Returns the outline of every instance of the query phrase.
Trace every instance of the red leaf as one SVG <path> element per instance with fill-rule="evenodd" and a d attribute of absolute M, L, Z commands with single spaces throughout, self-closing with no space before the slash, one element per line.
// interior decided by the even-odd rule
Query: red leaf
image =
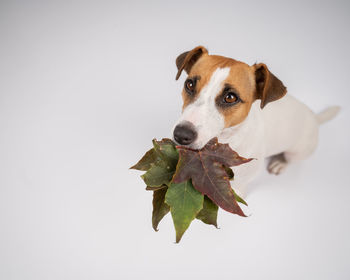
<path fill-rule="evenodd" d="M 231 187 L 228 175 L 224 166 L 228 167 L 235 166 L 251 161 L 253 159 L 248 159 L 241 157 L 226 144 L 219 144 L 217 138 L 213 138 L 200 150 L 194 150 L 186 147 L 180 146 L 177 147 L 179 154 L 179 161 L 177 165 L 176 171 L 172 181 L 175 183 L 179 183 L 191 179 L 194 187 L 201 193 L 206 195 L 221 208 L 229 212 L 242 216 L 246 216 L 238 204 L 235 198 L 235 194 Z"/>

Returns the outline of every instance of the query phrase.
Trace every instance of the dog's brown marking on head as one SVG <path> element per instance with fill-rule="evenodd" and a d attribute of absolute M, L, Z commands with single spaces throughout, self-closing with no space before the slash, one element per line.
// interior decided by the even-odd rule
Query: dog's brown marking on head
<path fill-rule="evenodd" d="M 247 117 L 251 107 L 252 103 L 256 100 L 255 96 L 255 90 L 254 73 L 249 65 L 239 61 L 234 61 L 230 68 L 230 73 L 226 80 L 225 79 L 225 84 L 231 88 L 233 92 L 237 95 L 240 100 L 235 104 L 231 106 L 226 106 L 224 107 L 218 106 L 218 110 L 221 112 L 224 117 L 225 121 L 225 127 L 229 127 L 234 126 L 240 123 Z M 220 92 L 216 98 L 223 98 L 222 92 Z"/>
<path fill-rule="evenodd" d="M 198 77 L 196 84 L 195 94 L 192 96 L 188 95 L 184 88 L 182 92 L 183 101 L 184 101 L 183 105 L 183 109 L 198 98 L 199 94 L 203 88 L 207 85 L 213 73 L 217 68 L 221 68 L 228 67 L 235 62 L 235 60 L 220 56 L 212 55 L 205 54 L 200 57 L 192 67 L 188 74 L 188 78 Z"/>
<path fill-rule="evenodd" d="M 216 69 L 230 67 L 230 72 L 223 84 L 227 85 L 234 90 L 239 97 L 241 101 L 231 106 L 216 106 L 225 118 L 225 127 L 229 127 L 234 126 L 242 122 L 248 115 L 253 102 L 257 99 L 261 99 L 261 109 L 268 103 L 276 100 L 282 97 L 286 94 L 286 89 L 280 80 L 269 71 L 265 64 L 257 64 L 250 66 L 245 63 L 226 57 L 214 55 L 209 55 L 206 49 L 200 46 L 189 52 L 184 53 L 179 56 L 176 61 L 178 69 L 177 79 L 183 69 L 188 73 L 188 78 L 196 78 L 195 91 L 193 95 L 189 95 L 184 88 L 182 92 L 183 102 L 183 110 L 198 98 L 201 91 L 208 83 L 212 75 Z M 212 93 L 217 95 L 216 100 L 223 97 L 221 91 L 218 93 Z"/>
<path fill-rule="evenodd" d="M 253 69 L 255 70 L 256 88 L 256 98 L 261 100 L 261 108 L 264 108 L 265 105 L 270 102 L 275 101 L 281 98 L 287 93 L 287 89 L 279 79 L 269 71 L 266 65 L 262 63 L 253 65 Z"/>
<path fill-rule="evenodd" d="M 195 63 L 189 73 L 189 77 L 197 76 L 201 78 L 196 82 L 196 93 L 193 97 L 189 96 L 184 89 L 182 93 L 184 103 L 183 105 L 183 109 L 198 98 L 200 92 L 208 83 L 214 71 L 218 68 L 230 67 L 230 71 L 229 75 L 223 84 L 229 84 L 232 88 L 236 89 L 237 93 L 242 101 L 232 106 L 223 108 L 219 107 L 217 108 L 223 115 L 225 119 L 225 127 L 229 127 L 237 124 L 244 120 L 248 114 L 252 103 L 255 99 L 254 91 L 255 89 L 254 76 L 253 78 L 254 71 L 245 63 L 226 57 L 214 55 L 204 55 Z M 217 94 L 221 95 L 222 91 Z"/>
<path fill-rule="evenodd" d="M 185 70 L 187 74 L 188 73 L 189 73 L 192 67 L 202 55 L 204 55 L 208 54 L 208 53 L 207 49 L 202 46 L 198 46 L 190 51 L 185 52 L 179 55 L 176 60 L 176 65 L 178 69 L 177 75 L 176 76 L 176 80 L 178 80 L 183 70 Z"/>

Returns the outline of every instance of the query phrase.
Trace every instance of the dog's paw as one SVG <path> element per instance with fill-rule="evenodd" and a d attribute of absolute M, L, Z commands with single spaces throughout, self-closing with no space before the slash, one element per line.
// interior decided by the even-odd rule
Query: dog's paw
<path fill-rule="evenodd" d="M 278 175 L 282 173 L 285 169 L 288 164 L 283 154 L 279 154 L 271 157 L 267 167 L 268 172 L 272 174 Z"/>

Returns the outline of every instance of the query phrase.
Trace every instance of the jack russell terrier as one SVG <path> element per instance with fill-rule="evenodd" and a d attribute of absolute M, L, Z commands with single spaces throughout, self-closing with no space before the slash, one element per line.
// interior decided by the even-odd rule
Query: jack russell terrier
<path fill-rule="evenodd" d="M 182 92 L 183 104 L 182 115 L 176 124 L 173 131 L 173 138 L 178 144 L 187 146 L 194 149 L 201 149 L 212 137 L 218 137 L 219 143 L 228 143 L 230 147 L 244 157 L 257 159 L 233 168 L 235 179 L 232 186 L 240 195 L 245 196 L 247 184 L 256 177 L 264 165 L 264 159 L 269 158 L 267 169 L 272 174 L 279 174 L 284 170 L 288 163 L 304 159 L 313 153 L 317 145 L 319 125 L 333 118 L 340 111 L 338 106 L 330 107 L 318 114 L 313 113 L 308 107 L 291 96 L 286 96 L 287 89 L 280 80 L 270 72 L 266 65 L 261 63 L 250 66 L 242 62 L 226 57 L 214 55 L 209 55 L 206 48 L 199 46 L 192 50 L 179 55 L 176 60 L 178 71 L 176 78 L 177 81 L 184 69 L 188 75 Z"/>

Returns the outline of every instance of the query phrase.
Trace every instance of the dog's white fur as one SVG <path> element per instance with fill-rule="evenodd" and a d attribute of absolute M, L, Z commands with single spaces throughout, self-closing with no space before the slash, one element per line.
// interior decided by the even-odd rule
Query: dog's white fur
<path fill-rule="evenodd" d="M 198 135 L 196 141 L 190 145 L 191 148 L 198 149 L 202 148 L 209 140 L 221 133 L 224 128 L 224 118 L 221 113 L 217 110 L 215 102 L 215 97 L 222 89 L 224 80 L 228 77 L 230 70 L 229 66 L 224 68 L 217 68 L 213 73 L 207 85 L 203 88 L 199 94 L 199 98 L 194 102 L 186 107 L 176 125 L 186 121 L 190 122 L 194 125 Z"/>
<path fill-rule="evenodd" d="M 230 67 L 216 69 L 213 73 L 209 82 L 201 91 L 197 100 L 185 108 L 177 124 L 186 121 L 192 122 L 196 129 L 199 137 L 189 146 L 198 149 L 202 147 L 213 137 L 218 137 L 219 143 L 228 143 L 230 147 L 244 157 L 249 158 L 256 158 L 252 162 L 232 168 L 236 176 L 232 186 L 240 195 L 245 196 L 247 184 L 252 181 L 264 166 L 264 159 L 277 154 L 283 153 L 287 162 L 276 160 L 270 164 L 271 172 L 278 174 L 283 170 L 287 163 L 308 157 L 316 148 L 318 141 L 318 129 L 320 124 L 332 118 L 337 114 L 339 107 L 331 107 L 318 115 L 314 114 L 308 107 L 291 96 L 287 95 L 279 100 L 270 103 L 262 110 L 260 106 L 260 99 L 254 102 L 246 119 L 238 125 L 228 128 L 224 128 L 224 118 L 216 107 L 215 98 L 221 91 L 223 87 L 223 82 L 229 75 Z"/>

